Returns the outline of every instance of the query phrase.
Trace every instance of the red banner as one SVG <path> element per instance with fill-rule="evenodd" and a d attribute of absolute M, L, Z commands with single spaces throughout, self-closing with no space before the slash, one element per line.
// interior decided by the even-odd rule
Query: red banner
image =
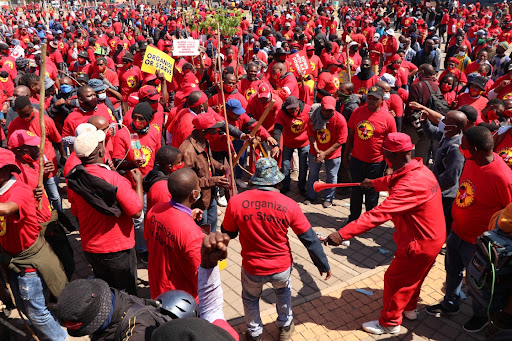
<path fill-rule="evenodd" d="M 307 56 L 306 51 L 302 50 L 298 52 L 289 56 L 289 62 L 291 63 L 293 71 L 292 69 L 291 71 L 297 76 L 301 76 L 309 74 L 313 73 L 312 72 L 311 66 L 309 60 Z"/>

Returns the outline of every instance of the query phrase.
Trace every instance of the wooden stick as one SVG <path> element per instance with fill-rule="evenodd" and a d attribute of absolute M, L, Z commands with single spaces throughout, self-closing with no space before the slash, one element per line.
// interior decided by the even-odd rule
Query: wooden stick
<path fill-rule="evenodd" d="M 347 66 L 347 70 L 348 80 L 346 81 L 350 82 L 351 80 L 350 59 L 349 61 L 349 44 L 347 41 L 346 46 L 346 51 L 347 63 L 346 61 Z"/>
<path fill-rule="evenodd" d="M 44 42 L 41 46 L 41 55 L 40 78 L 40 85 L 39 114 L 39 118 L 41 134 L 40 138 L 41 138 L 39 153 L 39 172 L 38 187 L 43 189 L 44 165 L 44 149 L 46 137 L 45 126 L 44 118 L 45 118 L 44 112 L 45 88 L 46 62 L 46 56 L 47 46 Z M 42 200 L 40 200 L 38 205 L 38 209 L 41 210 L 42 208 Z"/>
<path fill-rule="evenodd" d="M 273 106 L 276 100 L 272 99 L 262 115 L 259 120 L 255 127 L 252 129 L 251 133 L 251 137 L 254 137 L 257 131 L 262 124 L 264 120 L 265 120 Z M 234 164 L 237 164 L 241 157 L 243 153 L 247 148 L 249 145 L 249 141 L 246 141 L 240 150 L 237 154 L 237 156 L 234 161 Z"/>
<path fill-rule="evenodd" d="M 222 104 L 225 122 L 225 128 L 226 132 L 227 144 L 228 160 L 231 171 L 232 190 L 232 194 L 235 195 L 236 191 L 236 187 L 234 171 L 234 166 L 231 149 L 231 140 L 229 130 L 229 126 L 227 114 L 226 109 L 226 104 L 224 92 L 223 88 L 222 69 L 222 64 L 220 58 L 220 46 L 221 42 L 220 27 L 217 21 L 218 39 L 218 43 L 217 60 L 219 67 L 219 73 L 220 93 L 222 100 Z"/>

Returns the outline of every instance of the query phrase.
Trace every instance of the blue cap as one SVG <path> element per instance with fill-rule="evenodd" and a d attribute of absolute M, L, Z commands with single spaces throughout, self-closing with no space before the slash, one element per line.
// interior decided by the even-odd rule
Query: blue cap
<path fill-rule="evenodd" d="M 88 86 L 92 87 L 95 92 L 99 92 L 104 90 L 107 88 L 100 79 L 90 79 L 88 82 Z"/>
<path fill-rule="evenodd" d="M 226 109 L 232 111 L 234 114 L 239 115 L 240 115 L 246 112 L 246 111 L 242 106 L 240 101 L 236 99 L 229 99 L 226 103 Z"/>

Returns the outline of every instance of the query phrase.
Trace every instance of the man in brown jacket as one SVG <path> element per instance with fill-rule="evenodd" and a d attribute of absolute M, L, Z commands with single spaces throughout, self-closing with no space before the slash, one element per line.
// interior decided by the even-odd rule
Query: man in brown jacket
<path fill-rule="evenodd" d="M 203 210 L 201 225 L 210 224 L 210 229 L 213 233 L 217 228 L 217 186 L 227 188 L 229 184 L 226 176 L 213 176 L 215 170 L 224 171 L 224 166 L 213 158 L 209 143 L 205 135 L 215 135 L 219 128 L 223 127 L 225 123 L 216 121 L 213 115 L 209 113 L 203 113 L 194 117 L 193 121 L 194 129 L 192 133 L 180 146 L 185 167 L 192 168 L 196 173 L 199 179 L 199 183 L 201 190 L 201 196 L 191 208 L 198 208 Z"/>

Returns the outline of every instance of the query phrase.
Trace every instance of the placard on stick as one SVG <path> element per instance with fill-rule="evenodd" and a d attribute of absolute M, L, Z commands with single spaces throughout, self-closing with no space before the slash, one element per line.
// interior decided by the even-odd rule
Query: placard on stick
<path fill-rule="evenodd" d="M 145 54 L 141 69 L 141 71 L 152 74 L 156 74 L 157 71 L 163 71 L 165 78 L 168 82 L 172 82 L 173 71 L 175 60 L 171 57 L 165 53 L 152 46 L 148 46 Z"/>
<path fill-rule="evenodd" d="M 178 39 L 173 41 L 173 56 L 196 56 L 200 54 L 199 51 L 200 40 L 190 39 Z"/>

